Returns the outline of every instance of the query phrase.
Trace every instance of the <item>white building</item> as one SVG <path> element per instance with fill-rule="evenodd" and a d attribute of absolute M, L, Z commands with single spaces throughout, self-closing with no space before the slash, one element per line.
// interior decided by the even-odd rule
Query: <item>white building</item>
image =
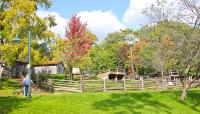
<path fill-rule="evenodd" d="M 64 74 L 64 67 L 63 62 L 51 62 L 47 63 L 35 66 L 33 69 L 34 71 L 34 73 L 39 74 L 39 73 L 52 74 Z"/>

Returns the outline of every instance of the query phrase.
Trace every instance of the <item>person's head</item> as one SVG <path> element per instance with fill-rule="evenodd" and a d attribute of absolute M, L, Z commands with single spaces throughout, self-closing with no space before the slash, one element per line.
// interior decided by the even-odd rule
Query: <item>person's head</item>
<path fill-rule="evenodd" d="M 27 73 L 26 78 L 29 78 L 30 75 L 28 74 Z"/>

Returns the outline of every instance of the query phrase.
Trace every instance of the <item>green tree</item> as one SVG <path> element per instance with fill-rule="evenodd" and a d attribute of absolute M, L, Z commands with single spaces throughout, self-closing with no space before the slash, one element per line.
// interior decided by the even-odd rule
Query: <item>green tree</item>
<path fill-rule="evenodd" d="M 166 23 L 162 22 L 157 25 L 149 27 L 147 27 L 147 26 L 141 29 L 138 33 L 141 37 L 144 37 L 147 41 L 146 45 L 141 54 L 142 61 L 146 61 L 146 63 L 144 65 L 150 66 L 157 70 L 161 74 L 162 78 L 165 74 L 167 74 L 173 64 L 173 60 L 172 55 L 173 57 L 174 43 L 171 37 L 173 36 L 169 34 L 170 30 L 172 33 L 172 30 L 166 28 Z"/>
<path fill-rule="evenodd" d="M 184 101 L 187 96 L 187 92 L 188 90 L 191 86 L 194 81 L 199 79 L 200 77 L 199 73 L 200 67 L 199 63 L 200 51 L 200 35 L 199 37 L 200 32 L 199 27 L 200 29 L 200 23 L 199 19 L 200 11 L 199 7 L 200 7 L 199 1 L 193 0 L 180 0 L 176 1 L 177 4 L 173 3 L 173 4 L 163 0 L 155 2 L 151 7 L 146 10 L 146 14 L 154 21 L 154 23 L 158 24 L 161 22 L 165 22 L 166 26 L 164 27 L 171 30 L 169 34 L 173 36 L 173 40 L 175 45 L 173 53 L 173 57 L 175 65 L 174 66 L 177 70 L 179 73 L 179 75 L 183 84 L 183 90 L 180 101 Z M 188 76 L 190 76 L 192 71 L 195 72 L 194 76 L 192 81 L 188 80 Z M 175 5 L 175 7 L 172 6 Z"/>
<path fill-rule="evenodd" d="M 115 64 L 116 68 L 120 68 L 124 69 L 126 65 L 127 67 L 128 65 L 128 60 L 130 59 L 128 59 L 130 55 L 130 49 L 131 47 L 125 42 L 125 38 L 128 34 L 132 34 L 135 32 L 131 29 L 126 29 L 122 30 L 118 31 L 120 32 L 116 32 L 108 34 L 106 38 L 105 39 L 105 40 L 102 45 L 105 49 L 106 50 L 110 50 L 110 52 L 111 52 L 113 56 L 114 57 L 111 57 L 116 59 L 112 62 Z M 123 49 L 127 49 L 126 51 Z M 123 55 L 122 53 L 123 51 Z"/>
<path fill-rule="evenodd" d="M 49 8 L 51 6 L 51 2 L 48 0 L 31 0 L 33 1 L 27 0 L 1 0 L 0 2 L 1 6 L 0 15 L 0 54 L 1 52 L 0 60 L 5 61 L 11 66 L 15 65 L 15 61 L 18 60 L 26 60 L 27 58 L 27 30 L 31 31 L 32 43 L 32 52 L 33 64 L 35 64 L 40 61 L 44 58 L 41 53 L 43 53 L 42 50 L 38 50 L 38 41 L 44 40 L 47 44 L 54 36 L 54 34 L 50 31 L 47 29 L 55 25 L 55 21 L 52 16 L 47 17 L 43 19 L 42 19 L 36 15 L 36 13 L 37 7 L 42 6 L 46 6 L 44 7 Z M 13 39 L 17 33 L 22 41 L 19 44 L 13 43 Z M 15 47 L 13 48 L 10 47 Z"/>
<path fill-rule="evenodd" d="M 90 55 L 92 63 L 92 65 L 91 66 L 93 71 L 96 75 L 100 73 L 101 72 L 109 70 L 107 69 L 112 69 L 116 68 L 116 57 L 114 55 L 113 51 L 111 50 L 104 49 L 104 47 L 99 46 L 95 46 L 97 47 L 94 47 L 91 51 Z"/>

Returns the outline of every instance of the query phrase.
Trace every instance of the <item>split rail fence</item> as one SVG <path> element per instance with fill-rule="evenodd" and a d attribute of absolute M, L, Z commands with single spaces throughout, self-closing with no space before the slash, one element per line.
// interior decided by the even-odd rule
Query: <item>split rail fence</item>
<path fill-rule="evenodd" d="M 125 91 L 130 90 L 160 90 L 173 89 L 177 89 L 182 88 L 182 83 L 181 85 L 180 79 L 175 80 L 171 80 L 163 79 L 164 80 L 158 79 L 145 79 L 141 78 L 140 80 L 127 80 L 127 79 L 115 81 L 113 80 L 82 80 L 78 81 L 66 80 L 58 80 L 50 79 L 43 83 L 44 87 L 52 91 L 59 91 L 78 92 L 103 92 L 121 90 Z"/>

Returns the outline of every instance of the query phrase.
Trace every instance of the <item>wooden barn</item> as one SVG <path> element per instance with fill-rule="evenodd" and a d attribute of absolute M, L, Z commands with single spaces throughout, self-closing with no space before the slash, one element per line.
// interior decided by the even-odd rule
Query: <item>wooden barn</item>
<path fill-rule="evenodd" d="M 63 62 L 59 62 L 51 61 L 49 62 L 48 62 L 36 65 L 33 67 L 33 70 L 35 74 L 43 73 L 46 74 L 64 74 L 64 70 L 65 68 Z"/>

